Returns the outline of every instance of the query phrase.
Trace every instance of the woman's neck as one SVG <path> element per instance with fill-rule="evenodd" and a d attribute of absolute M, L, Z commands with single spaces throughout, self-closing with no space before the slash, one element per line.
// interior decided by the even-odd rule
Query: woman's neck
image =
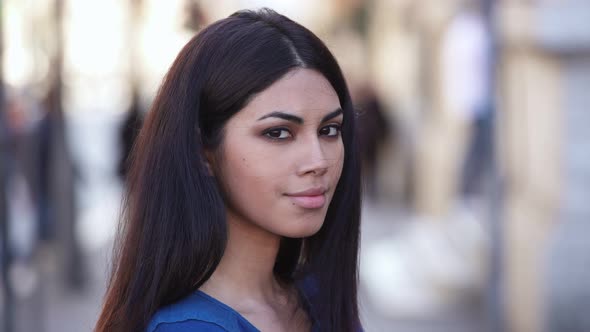
<path fill-rule="evenodd" d="M 257 302 L 274 302 L 280 299 L 285 292 L 274 277 L 273 269 L 281 241 L 281 237 L 264 230 L 236 215 L 228 212 L 228 240 L 224 254 L 219 264 L 209 280 L 201 286 L 201 290 L 215 297 L 234 303 L 241 299 L 247 299 Z"/>
<path fill-rule="evenodd" d="M 228 240 L 225 252 L 219 264 L 209 280 L 202 285 L 200 289 L 236 310 L 255 326 L 261 330 L 276 331 L 310 331 L 311 323 L 305 311 L 300 307 L 295 289 L 291 287 L 285 287 L 279 284 L 274 275 L 273 270 L 281 241 L 281 237 L 264 230 L 238 216 L 228 213 Z"/>

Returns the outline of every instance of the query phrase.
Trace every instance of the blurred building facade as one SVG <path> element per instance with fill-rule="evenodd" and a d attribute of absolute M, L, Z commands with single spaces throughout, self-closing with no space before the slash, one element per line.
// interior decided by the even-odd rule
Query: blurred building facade
<path fill-rule="evenodd" d="M 576 1 L 530 3 L 518 1 L 506 1 L 499 6 L 498 21 L 502 44 L 500 72 L 501 118 L 497 137 L 502 147 L 502 165 L 505 176 L 504 247 L 505 295 L 506 309 L 509 325 L 514 331 L 584 331 L 590 329 L 583 307 L 587 306 L 590 287 L 588 276 L 589 249 L 579 235 L 588 232 L 589 209 L 587 204 L 581 203 L 588 194 L 588 159 L 584 152 L 588 150 L 588 133 L 587 129 L 589 100 L 585 91 L 589 83 L 590 9 L 588 2 Z"/>

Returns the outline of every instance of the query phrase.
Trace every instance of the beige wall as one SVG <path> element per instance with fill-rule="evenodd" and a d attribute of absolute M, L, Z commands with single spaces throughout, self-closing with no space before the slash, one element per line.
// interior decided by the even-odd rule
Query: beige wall
<path fill-rule="evenodd" d="M 500 149 L 500 163 L 505 179 L 505 214 L 503 218 L 504 241 L 505 311 L 510 331 L 529 332 L 542 331 L 544 305 L 542 294 L 544 259 L 547 248 L 547 239 L 553 228 L 557 212 L 560 187 L 560 151 L 562 92 L 560 59 L 549 54 L 534 43 L 534 5 L 516 1 L 507 1 L 500 4 L 498 22 L 500 29 L 499 97 L 498 132 L 497 138 Z"/>

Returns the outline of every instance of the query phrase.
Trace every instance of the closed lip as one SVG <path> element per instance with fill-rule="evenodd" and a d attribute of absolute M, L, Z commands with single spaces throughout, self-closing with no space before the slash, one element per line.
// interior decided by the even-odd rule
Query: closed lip
<path fill-rule="evenodd" d="M 323 195 L 327 190 L 325 187 L 313 187 L 315 188 L 310 188 L 305 190 L 293 193 L 289 193 L 285 195 L 295 197 L 316 196 Z"/>

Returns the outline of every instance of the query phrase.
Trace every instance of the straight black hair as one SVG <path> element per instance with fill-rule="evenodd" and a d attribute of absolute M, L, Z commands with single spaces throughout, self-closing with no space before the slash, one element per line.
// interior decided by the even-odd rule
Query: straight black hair
<path fill-rule="evenodd" d="M 322 331 L 357 331 L 360 326 L 357 302 L 357 275 L 360 214 L 360 167 L 355 136 L 355 117 L 347 85 L 338 64 L 326 46 L 308 29 L 269 9 L 256 11 L 240 11 L 205 28 L 182 49 L 165 77 L 137 139 L 132 154 L 124 206 L 114 251 L 112 272 L 96 331 L 143 331 L 157 309 L 180 299 L 197 290 L 211 275 L 220 261 L 227 241 L 226 208 L 220 188 L 206 168 L 204 151 L 219 148 L 222 143 L 224 124 L 247 104 L 254 95 L 264 90 L 291 70 L 301 68 L 316 70 L 328 80 L 338 95 L 343 112 L 342 137 L 345 152 L 343 169 L 322 228 L 313 236 L 302 239 L 283 239 L 274 268 L 275 276 L 283 282 L 297 283 L 310 275 L 314 290 L 311 300 L 312 309 Z"/>

